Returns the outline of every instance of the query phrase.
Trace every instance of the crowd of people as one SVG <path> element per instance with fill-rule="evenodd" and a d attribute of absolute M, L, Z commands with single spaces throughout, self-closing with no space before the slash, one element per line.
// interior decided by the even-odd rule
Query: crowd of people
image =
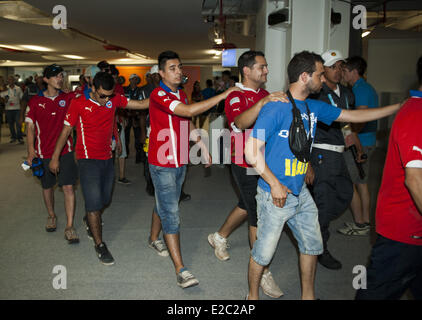
<path fill-rule="evenodd" d="M 212 164 L 211 156 L 192 119 L 206 115 L 212 110 L 225 113 L 232 140 L 231 172 L 240 195 L 238 201 L 218 230 L 208 235 L 208 241 L 218 259 L 224 261 L 229 259 L 228 238 L 244 221 L 248 223 L 250 252 L 247 299 L 259 299 L 259 287 L 269 297 L 280 298 L 283 292 L 273 278 L 270 265 L 285 224 L 291 229 L 298 246 L 302 299 L 316 299 L 314 284 L 317 262 L 329 269 L 340 269 L 343 264 L 328 251 L 330 222 L 350 207 L 354 220 L 337 231 L 346 236 L 366 236 L 371 228 L 368 183 L 368 167 L 376 141 L 376 120 L 399 112 L 393 125 L 381 188 L 379 192 L 375 224 L 378 235 L 368 268 L 368 290 L 358 290 L 356 299 L 399 299 L 405 290 L 410 288 L 416 300 L 422 298 L 422 142 L 417 132 L 417 122 L 422 111 L 422 56 L 417 63 L 417 72 L 420 86 L 406 103 L 380 107 L 375 89 L 365 80 L 366 62 L 362 57 L 344 58 L 338 50 L 328 50 L 321 55 L 306 51 L 295 54 L 287 66 L 289 85 L 287 92 L 269 92 L 264 89 L 269 71 L 264 52 L 248 51 L 239 56 L 238 65 L 241 81 L 224 71 L 221 78 L 207 80 L 204 90 L 196 80 L 190 100 L 183 89 L 183 66 L 180 57 L 173 51 L 162 52 L 147 76 L 147 85 L 140 87 L 141 78 L 133 73 L 129 78 L 130 85 L 124 88 L 117 68 L 104 61 L 89 67 L 81 78 L 81 86 L 72 92 L 62 91 L 64 80 L 62 67 L 54 64 L 45 68 L 37 83 L 24 93 L 29 97 L 25 117 L 29 166 L 37 158 L 42 159 L 45 173 L 41 178 L 42 192 L 48 215 L 46 231 L 51 232 L 57 229 L 54 207 L 54 186 L 57 182 L 64 192 L 67 221 L 64 236 L 70 244 L 80 242 L 74 226 L 75 206 L 74 185 L 79 178 L 85 204 L 84 222 L 88 236 L 94 241 L 97 256 L 104 265 L 114 265 L 114 259 L 102 237 L 102 213 L 111 201 L 114 178 L 113 154 L 118 158 L 119 170 L 118 183 L 130 184 L 124 172 L 132 128 L 134 134 L 135 162 L 143 162 L 148 193 L 155 196 L 148 245 L 162 257 L 170 256 L 175 272 L 177 285 L 185 289 L 200 283 L 183 262 L 180 240 L 179 202 L 187 197 L 183 190 L 187 167 L 186 153 L 189 143 L 183 134 L 185 128 L 191 141 L 199 146 L 203 163 L 208 167 Z M 12 142 L 23 142 L 17 119 L 23 104 L 16 102 L 25 95 L 15 87 L 11 77 L 8 87 L 1 94 L 10 127 Z"/>

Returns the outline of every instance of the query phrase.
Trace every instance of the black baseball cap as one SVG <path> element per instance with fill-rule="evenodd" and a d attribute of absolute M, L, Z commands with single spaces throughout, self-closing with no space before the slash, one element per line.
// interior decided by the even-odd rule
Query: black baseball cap
<path fill-rule="evenodd" d="M 60 73 L 63 72 L 63 68 L 60 66 L 56 64 L 51 64 L 53 65 L 48 66 L 44 69 L 43 76 L 44 77 L 48 78 L 56 76 Z"/>

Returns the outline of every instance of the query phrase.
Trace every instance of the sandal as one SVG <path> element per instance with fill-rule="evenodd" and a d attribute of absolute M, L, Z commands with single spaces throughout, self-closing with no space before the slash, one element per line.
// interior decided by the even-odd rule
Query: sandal
<path fill-rule="evenodd" d="M 74 228 L 72 227 L 68 227 L 70 228 L 66 228 L 64 233 L 65 237 L 69 244 L 78 243 L 79 243 L 79 239 Z"/>
<path fill-rule="evenodd" d="M 46 227 L 45 227 L 47 232 L 54 232 L 56 229 L 56 216 L 52 217 L 50 215 L 47 219 Z"/>

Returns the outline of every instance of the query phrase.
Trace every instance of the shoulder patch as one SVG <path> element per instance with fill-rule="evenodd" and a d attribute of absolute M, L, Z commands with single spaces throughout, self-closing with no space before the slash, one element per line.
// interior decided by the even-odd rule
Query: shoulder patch
<path fill-rule="evenodd" d="M 159 94 L 157 95 L 161 97 L 166 95 L 166 92 L 162 90 L 160 90 L 160 92 L 159 90 L 157 94 Z"/>
<path fill-rule="evenodd" d="M 235 104 L 236 103 L 240 103 L 240 101 L 239 97 L 235 97 L 231 99 L 229 103 L 231 105 Z"/>

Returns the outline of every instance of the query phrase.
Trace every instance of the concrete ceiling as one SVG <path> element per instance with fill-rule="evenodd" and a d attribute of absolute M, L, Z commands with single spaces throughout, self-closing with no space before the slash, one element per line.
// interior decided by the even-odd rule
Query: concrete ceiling
<path fill-rule="evenodd" d="M 88 63 L 103 60 L 124 59 L 115 61 L 120 64 L 153 64 L 159 53 L 165 50 L 173 50 L 179 53 L 184 63 L 199 64 L 217 64 L 212 47 L 214 45 L 212 31 L 213 23 L 205 22 L 203 15 L 215 15 L 216 7 L 219 11 L 217 1 L 187 0 L 118 0 L 64 0 L 59 2 L 55 0 L 28 0 L 24 1 L 0 1 L 0 48 L 0 61 L 5 65 L 12 65 L 14 61 L 22 61 L 37 64 L 47 64 L 54 60 L 63 64 Z M 233 16 L 243 14 L 253 14 L 253 5 L 257 0 L 223 0 L 228 4 L 224 12 Z M 243 35 L 227 29 L 227 40 L 240 48 L 255 48 L 255 35 Z M 58 3 L 64 6 L 67 12 L 67 30 L 55 30 L 50 23 L 56 15 L 51 12 Z M 35 52 L 21 48 L 23 44 L 39 45 L 53 50 L 50 52 Z M 76 55 L 85 58 L 78 61 L 65 58 L 61 55 Z M 114 50 L 105 50 L 104 44 L 116 46 Z M 10 51 L 10 46 L 14 49 L 20 49 L 26 52 Z M 127 56 L 128 52 L 138 56 Z"/>
<path fill-rule="evenodd" d="M 65 65 L 94 63 L 104 59 L 120 65 L 124 64 L 150 65 L 154 63 L 159 53 L 165 50 L 177 51 L 185 64 L 218 64 L 213 47 L 214 28 L 221 30 L 219 0 L 61 0 L 19 0 L 17 1 L 0 1 L 0 66 L 27 65 L 47 65 L 53 61 Z M 375 1 L 351 0 L 352 5 L 363 4 L 368 8 L 368 25 L 377 25 L 404 30 L 422 31 L 422 0 L 400 1 L 389 1 L 381 0 Z M 261 0 L 223 0 L 223 14 L 227 17 L 225 32 L 227 42 L 235 44 L 239 48 L 255 48 L 255 15 Z M 53 8 L 59 3 L 64 6 L 67 12 L 67 30 L 55 30 L 51 24 L 54 17 Z M 36 45 L 50 48 L 51 52 L 42 52 L 21 47 L 23 45 Z M 63 55 L 75 55 L 84 58 L 79 60 L 63 57 Z M 385 10 L 387 19 L 383 20 Z"/>

